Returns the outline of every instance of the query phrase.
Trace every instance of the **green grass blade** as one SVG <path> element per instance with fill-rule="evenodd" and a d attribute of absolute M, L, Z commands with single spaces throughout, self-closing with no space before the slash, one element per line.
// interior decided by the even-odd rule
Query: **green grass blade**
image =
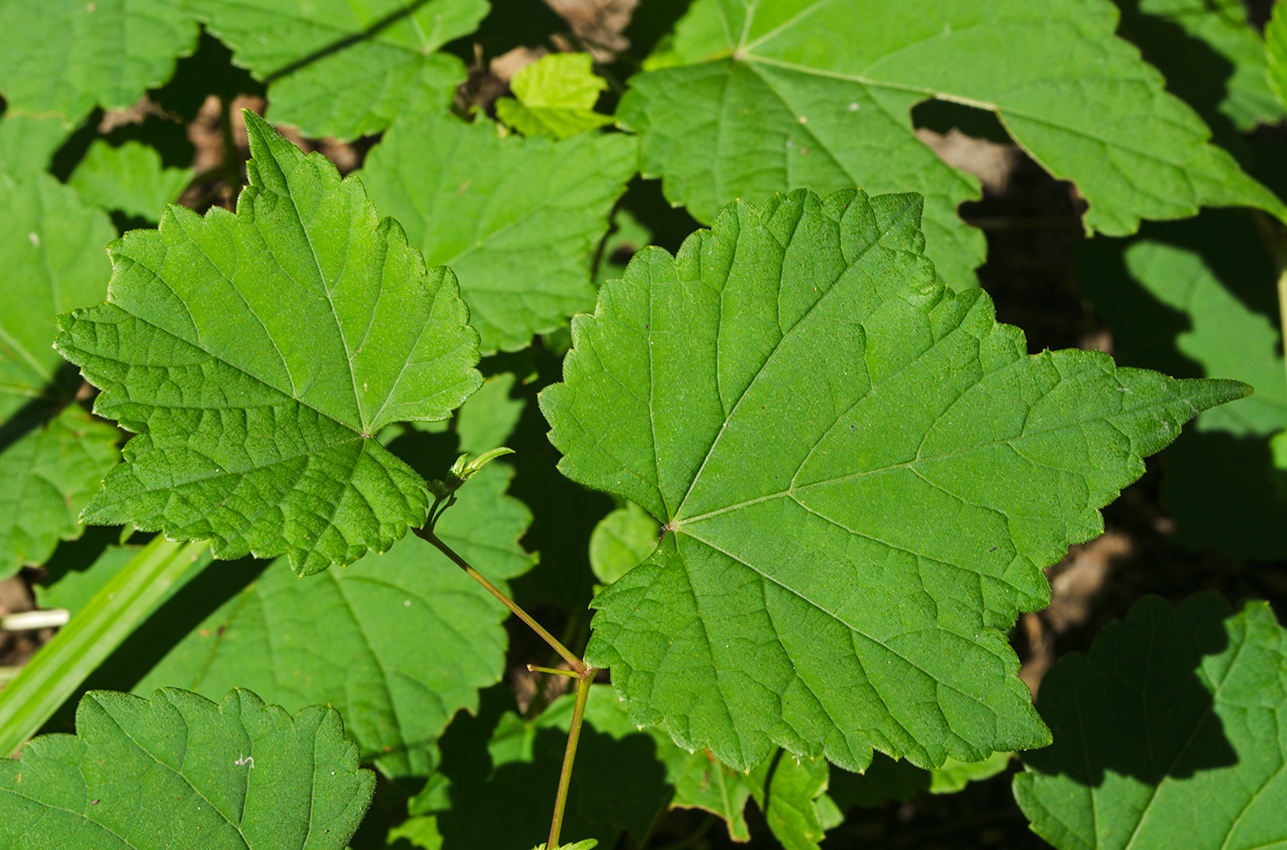
<path fill-rule="evenodd" d="M 172 543 L 159 534 L 146 546 L 45 646 L 37 653 L 14 680 L 0 692 L 0 754 L 11 754 L 28 739 L 83 682 L 86 678 L 133 630 L 153 608 L 174 582 L 208 546 L 208 542 Z"/>

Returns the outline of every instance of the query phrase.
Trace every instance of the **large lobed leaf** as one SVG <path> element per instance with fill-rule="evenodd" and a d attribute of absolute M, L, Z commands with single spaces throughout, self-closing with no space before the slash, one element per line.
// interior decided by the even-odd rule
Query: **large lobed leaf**
<path fill-rule="evenodd" d="M 587 663 L 611 669 L 636 723 L 662 726 L 686 749 L 709 747 L 723 761 L 745 771 L 763 760 L 775 744 L 861 771 L 875 748 L 926 767 L 1047 743 L 1005 636 L 1019 611 L 1043 608 L 1050 592 L 1040 569 L 1103 530 L 1099 509 L 1143 472 L 1142 457 L 1160 449 L 1200 410 L 1245 394 L 1246 386 L 1232 381 L 1176 380 L 1143 370 L 1119 369 L 1101 352 L 1066 351 L 1027 356 L 1021 331 L 995 322 L 990 300 L 978 289 L 956 295 L 939 284 L 924 255 L 917 196 L 868 197 L 850 190 L 823 200 L 805 190 L 771 198 L 762 210 L 738 201 L 686 242 L 676 258 L 657 248 L 635 255 L 624 278 L 603 288 L 595 315 L 576 317 L 563 382 L 540 397 L 568 477 L 633 500 L 662 522 L 666 533 L 653 555 L 598 596 Z"/>
<path fill-rule="evenodd" d="M 673 51 L 659 61 L 672 66 L 635 76 L 617 112 L 622 125 L 642 133 L 641 169 L 646 176 L 661 176 L 666 197 L 705 221 L 726 201 L 804 186 L 824 193 L 856 185 L 871 193 L 913 190 L 926 197 L 925 223 L 938 273 L 954 286 L 974 285 L 971 270 L 983 260 L 984 240 L 957 217 L 956 206 L 977 195 L 977 180 L 945 165 L 915 135 L 909 110 L 932 97 L 994 111 L 1018 143 L 1056 177 L 1072 180 L 1089 204 L 1086 226 L 1108 234 L 1130 233 L 1141 220 L 1192 216 L 1201 205 L 1253 204 L 1281 214 L 1282 203 L 1243 173 L 1227 153 L 1207 143 L 1209 129 L 1189 107 L 1165 91 L 1162 75 L 1141 60 L 1137 49 L 1114 35 L 1119 13 L 1109 0 L 1064 0 L 1042 3 L 923 0 L 894 4 L 872 0 L 698 0 L 677 28 Z"/>
<path fill-rule="evenodd" d="M 1024 756 L 1026 770 L 1014 779 L 1015 796 L 1037 833 L 1062 850 L 1184 848 L 1195 850 L 1281 846 L 1287 841 L 1287 739 L 1287 635 L 1266 603 L 1250 602 L 1235 616 L 1222 598 L 1209 593 L 1192 596 L 1176 608 L 1157 597 L 1145 597 L 1133 606 L 1125 621 L 1106 628 L 1086 656 L 1078 652 L 1060 659 L 1043 680 L 1039 708 L 1054 732 L 1054 746 Z"/>
<path fill-rule="evenodd" d="M 560 328 L 574 312 L 591 308 L 596 293 L 590 275 L 595 248 L 607 229 L 609 212 L 635 170 L 636 142 L 625 135 L 581 135 L 560 141 L 498 137 L 495 124 L 481 117 L 469 125 L 446 113 L 420 112 L 394 125 L 369 155 L 360 176 L 379 208 L 395 217 L 429 262 L 448 265 L 457 276 L 484 353 L 527 347 L 533 334 Z"/>
<path fill-rule="evenodd" d="M 171 205 L 156 231 L 132 231 L 110 247 L 114 268 L 106 304 L 64 315 L 55 347 L 102 390 L 94 409 L 138 434 L 125 447 L 126 464 L 116 468 L 84 512 L 88 523 L 128 523 L 178 539 L 210 539 L 217 558 L 289 554 L 293 568 L 303 575 L 356 560 L 369 550 L 382 551 L 426 517 L 427 493 L 424 481 L 372 437 L 390 421 L 444 419 L 478 385 L 476 338 L 450 271 L 426 266 L 392 219 L 380 220 L 357 180 L 343 180 L 321 155 L 306 156 L 251 113 L 246 114 L 252 157 L 236 215 L 216 207 L 204 217 Z"/>
<path fill-rule="evenodd" d="M 191 53 L 196 45 L 199 27 L 183 4 L 169 0 L 8 0 L 0 5 L 0 94 L 6 98 L 12 111 L 41 116 L 56 114 L 69 126 L 76 124 L 95 105 L 121 110 L 134 104 L 147 89 L 168 81 L 177 58 Z"/>
<path fill-rule="evenodd" d="M 218 705 L 193 693 L 165 688 L 147 700 L 113 692 L 92 692 L 83 697 L 77 712 L 77 735 L 48 735 L 27 743 L 19 760 L 0 760 L 0 844 L 14 850 L 46 849 L 55 836 L 60 850 L 160 850 L 173 847 L 240 848 L 247 850 L 341 850 L 356 830 L 372 798 L 375 775 L 358 767 L 357 749 L 345 736 L 339 713 L 319 705 L 289 715 L 278 706 L 267 706 L 250 691 L 233 690 Z"/>
<path fill-rule="evenodd" d="M 271 120 L 296 125 L 304 135 L 315 138 L 333 136 L 345 141 L 385 130 L 401 112 L 449 104 L 453 87 L 465 77 L 464 65 L 456 57 L 436 51 L 447 42 L 472 32 L 490 8 L 485 0 L 370 0 L 358 4 L 341 0 L 190 0 L 189 5 L 205 22 L 208 29 L 234 50 L 234 61 L 268 84 Z"/>

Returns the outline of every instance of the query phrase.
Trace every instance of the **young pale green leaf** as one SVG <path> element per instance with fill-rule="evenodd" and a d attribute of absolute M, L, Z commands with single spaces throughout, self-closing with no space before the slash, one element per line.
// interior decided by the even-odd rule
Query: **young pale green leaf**
<path fill-rule="evenodd" d="M 1123 363 L 1189 376 L 1219 376 L 1239 379 L 1256 387 L 1255 395 L 1201 414 L 1192 429 L 1168 449 L 1162 484 L 1163 497 L 1175 524 L 1175 539 L 1198 550 L 1213 546 L 1228 553 L 1265 559 L 1287 558 L 1287 501 L 1276 492 L 1268 439 L 1287 426 L 1287 392 L 1275 294 L 1275 270 L 1249 217 L 1239 211 L 1208 211 L 1191 221 L 1148 224 L 1134 240 L 1092 240 L 1078 250 L 1078 286 L 1095 304 L 1097 314 L 1112 331 L 1116 356 Z"/>
<path fill-rule="evenodd" d="M 384 555 L 370 555 L 347 568 L 309 581 L 297 581 L 284 562 L 276 562 L 250 583 L 213 592 L 228 600 L 192 629 L 135 687 L 141 693 L 166 684 L 187 687 L 206 695 L 219 694 L 237 682 L 290 709 L 320 702 L 339 708 L 364 754 L 389 776 L 426 775 L 436 763 L 436 741 L 457 709 L 477 710 L 477 690 L 497 682 L 504 669 L 506 609 L 426 542 L 408 537 Z M 531 519 L 524 505 L 504 494 L 512 473 L 493 463 L 460 490 L 457 504 L 445 513 L 436 533 L 498 585 L 527 571 L 535 560 L 515 543 Z"/>
<path fill-rule="evenodd" d="M 650 555 L 655 547 L 658 539 L 659 529 L 656 521 L 635 503 L 627 503 L 625 507 L 615 510 L 597 524 L 591 535 L 589 546 L 589 561 L 597 579 L 604 584 L 611 584 Z"/>
<path fill-rule="evenodd" d="M 313 138 L 334 137 L 346 141 L 385 130 L 399 114 L 428 108 L 445 109 L 456 85 L 467 76 L 463 65 L 456 57 L 436 51 L 445 43 L 472 32 L 490 8 L 485 0 L 432 0 L 410 3 L 400 0 L 370 0 L 357 4 L 341 0 L 301 3 L 296 0 L 192 0 L 187 4 L 206 24 L 207 28 L 234 51 L 234 61 L 267 84 L 272 122 L 296 125 L 303 135 Z"/>
<path fill-rule="evenodd" d="M 1077 653 L 1061 658 L 1044 678 L 1038 705 L 1054 733 L 1054 746 L 1023 756 L 1026 770 L 1014 778 L 1015 797 L 1037 833 L 1061 850 L 1183 848 L 1271 847 L 1287 842 L 1287 747 L 1281 733 L 1287 726 L 1287 635 L 1266 603 L 1250 602 L 1236 616 L 1216 594 L 1193 595 L 1176 609 L 1158 597 L 1146 597 L 1135 604 L 1124 622 L 1108 626 L 1087 655 Z"/>
<path fill-rule="evenodd" d="M 8 576 L 25 564 L 39 564 L 49 556 L 58 540 L 77 538 L 83 529 L 76 517 L 116 459 L 117 430 L 93 419 L 75 405 L 64 408 L 68 388 L 57 386 L 61 360 L 51 347 L 57 313 L 102 299 L 110 267 L 103 247 L 115 233 L 106 215 L 89 207 L 78 194 L 46 174 L 36 173 L 18 180 L 0 174 L 0 278 L 6 282 L 5 310 L 0 311 L 0 477 L 12 483 L 0 492 L 0 577 Z M 6 117 L 0 124 L 7 126 L 16 119 Z"/>
<path fill-rule="evenodd" d="M 449 265 L 457 276 L 484 353 L 527 347 L 533 334 L 557 329 L 576 311 L 589 309 L 595 297 L 590 270 L 595 248 L 606 230 L 608 214 L 635 169 L 636 141 L 620 134 L 579 136 L 556 143 L 546 139 L 498 138 L 493 123 L 480 119 L 469 125 L 447 114 L 426 111 L 394 126 L 370 153 L 360 174 L 378 208 L 396 217 L 430 263 Z"/>
<path fill-rule="evenodd" d="M 394 421 L 444 419 L 480 383 L 474 334 L 450 270 L 426 267 L 395 221 L 378 218 L 358 181 L 343 179 L 323 156 L 306 156 L 251 113 L 246 113 L 252 156 L 236 215 L 215 207 L 203 218 L 179 206 L 168 207 L 157 230 L 132 231 L 110 247 L 114 269 L 107 303 L 63 316 L 55 346 L 102 390 L 94 410 L 138 434 L 124 448 L 126 463 L 112 471 L 82 516 L 88 523 L 128 523 L 178 539 L 210 539 L 217 558 L 289 556 L 296 572 L 309 574 L 383 550 L 426 518 L 427 492 L 423 480 L 372 438 L 382 426 Z"/>
<path fill-rule="evenodd" d="M 365 813 L 374 792 L 374 774 L 359 768 L 357 749 L 346 737 L 337 711 L 317 705 L 290 715 L 278 706 L 267 706 L 250 691 L 233 690 L 218 704 L 186 691 L 164 688 L 147 699 L 106 691 L 90 692 L 79 702 L 76 736 L 50 734 L 27 743 L 18 760 L 0 760 L 0 843 L 15 850 L 45 848 L 56 838 L 59 850 L 158 850 L 173 847 L 234 847 L 249 850 L 343 850 Z"/>
<path fill-rule="evenodd" d="M 956 287 L 975 285 L 972 269 L 984 260 L 984 239 L 957 217 L 957 205 L 978 195 L 977 180 L 949 167 L 916 138 L 910 112 L 915 104 L 934 98 L 994 111 L 1017 142 L 1056 177 L 1072 180 L 1089 204 L 1086 226 L 1108 234 L 1130 233 L 1142 220 L 1187 217 L 1203 205 L 1253 205 L 1282 214 L 1282 203 L 1245 174 L 1227 153 L 1207 143 L 1209 130 L 1190 108 L 1165 91 L 1162 76 L 1142 61 L 1136 48 L 1114 35 L 1119 13 L 1109 0 L 1075 0 L 1034 4 L 1024 0 L 984 3 L 932 0 L 893 4 L 876 0 L 766 0 L 756 3 L 697 0 L 677 28 L 672 61 L 684 64 L 636 75 L 618 110 L 619 123 L 642 134 L 641 169 L 646 176 L 661 176 L 666 197 L 705 222 L 727 201 L 803 186 L 826 192 L 857 185 L 871 193 L 914 190 L 924 195 L 931 257 L 941 277 Z"/>
<path fill-rule="evenodd" d="M 176 201 L 192 178 L 191 168 L 163 168 L 160 153 L 154 148 L 132 139 L 116 148 L 100 138 L 93 143 L 69 179 L 69 184 L 81 192 L 87 200 L 106 210 L 116 210 L 154 222 L 158 221 L 166 204 Z"/>
<path fill-rule="evenodd" d="M 1103 530 L 1099 510 L 1143 472 L 1142 457 L 1161 449 L 1197 412 L 1248 392 L 1234 381 L 1177 381 L 1153 372 L 1118 368 L 1099 352 L 1065 351 L 1026 356 L 1022 332 L 996 322 L 989 297 L 977 289 L 956 296 L 939 283 L 923 254 L 919 197 L 839 192 L 825 201 L 801 189 L 757 208 L 739 201 L 685 242 L 677 257 L 653 248 L 634 257 L 624 278 L 603 288 L 595 315 L 576 317 L 563 383 L 547 388 L 540 398 L 565 475 L 637 502 L 663 523 L 665 534 L 653 555 L 598 596 L 586 663 L 608 668 L 636 723 L 662 726 L 686 749 L 708 748 L 729 765 L 748 770 L 767 758 L 773 744 L 861 771 L 875 748 L 925 767 L 1046 744 L 1049 735 L 1034 711 L 1005 634 L 1019 612 L 1047 605 L 1049 588 L 1041 569 Z"/>
<path fill-rule="evenodd" d="M 1222 118 L 1241 131 L 1250 131 L 1259 123 L 1274 123 L 1286 115 L 1267 80 L 1264 42 L 1248 18 L 1247 7 L 1241 0 L 1205 0 L 1199 4 L 1186 0 L 1122 0 L 1122 31 L 1140 47 L 1145 56 L 1165 74 L 1169 89 L 1191 105 L 1209 124 Z"/>
<path fill-rule="evenodd" d="M 612 123 L 612 117 L 595 112 L 593 108 L 600 92 L 607 88 L 606 81 L 591 72 L 592 57 L 587 53 L 558 53 L 548 55 L 520 69 L 509 83 L 517 99 L 501 98 L 496 101 L 496 114 L 502 122 L 526 136 L 546 136 L 556 139 L 563 139 Z"/>
<path fill-rule="evenodd" d="M 10 0 L 0 5 L 0 94 L 8 101 L 9 111 L 37 115 L 57 114 L 69 127 L 75 124 L 95 105 L 121 110 L 134 104 L 148 89 L 169 80 L 176 59 L 194 51 L 199 28 L 184 4 L 166 0 Z"/>

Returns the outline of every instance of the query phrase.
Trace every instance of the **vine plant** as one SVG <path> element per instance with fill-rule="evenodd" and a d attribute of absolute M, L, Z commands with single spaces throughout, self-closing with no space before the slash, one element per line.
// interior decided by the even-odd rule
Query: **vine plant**
<path fill-rule="evenodd" d="M 749 838 L 748 799 L 784 847 L 815 850 L 852 807 L 952 790 L 1012 768 L 1014 796 L 1033 830 L 1058 848 L 1266 846 L 1286 840 L 1287 635 L 1266 603 L 1195 594 L 1176 605 L 1146 596 L 1089 647 L 1054 664 L 1035 706 L 1006 633 L 1052 598 L 1043 570 L 1105 529 L 1101 512 L 1168 445 L 1163 484 L 1179 542 L 1265 562 L 1287 558 L 1287 398 L 1272 265 L 1257 238 L 1278 248 L 1287 206 L 1248 170 L 1246 129 L 1283 119 L 1284 18 L 1270 22 L 1267 45 L 1237 2 L 1195 10 L 1166 0 L 883 4 L 870 0 L 705 0 L 640 8 L 624 32 L 600 32 L 577 20 L 505 83 L 513 97 L 484 98 L 482 58 L 552 32 L 543 7 L 461 0 L 290 3 L 282 0 L 11 1 L 0 5 L 0 274 L 10 295 L 0 319 L 0 478 L 0 574 L 29 566 L 41 606 L 70 612 L 67 624 L 0 693 L 0 778 L 0 845 L 7 847 L 529 847 L 557 782 L 546 848 L 655 847 L 673 810 L 711 813 L 673 846 Z M 977 283 L 986 241 L 957 211 L 980 186 L 923 142 L 943 120 L 1001 137 L 1076 189 L 1086 235 L 1080 284 L 1114 334 L 1116 356 L 1080 349 L 1032 352 Z M 574 680 L 571 692 L 520 711 L 502 686 L 511 613 L 564 662 L 527 670 Z M 1182 35 L 1236 69 L 1221 100 L 1168 64 L 1153 34 Z M 164 141 L 205 121 L 224 158 L 196 174 Z M 233 109 L 239 94 L 257 95 L 267 110 Z M 556 638 L 548 608 L 571 614 Z M 151 117 L 117 128 L 127 106 Z"/>

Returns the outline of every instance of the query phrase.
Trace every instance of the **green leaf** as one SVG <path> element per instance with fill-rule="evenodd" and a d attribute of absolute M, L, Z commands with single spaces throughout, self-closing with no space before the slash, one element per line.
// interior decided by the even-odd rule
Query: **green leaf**
<path fill-rule="evenodd" d="M 437 819 L 431 815 L 427 817 L 412 817 L 390 830 L 388 834 L 386 844 L 393 847 L 406 847 L 400 842 L 405 841 L 413 847 L 423 850 L 441 850 L 443 839 L 437 827 Z"/>
<path fill-rule="evenodd" d="M 363 754 L 389 776 L 427 775 L 436 761 L 436 741 L 457 709 L 477 710 L 477 690 L 499 681 L 504 668 L 506 609 L 423 540 L 408 537 L 384 555 L 369 555 L 346 569 L 307 581 L 297 581 L 283 561 L 274 563 L 249 585 L 221 591 L 228 600 L 188 633 L 134 688 L 142 694 L 162 685 L 178 685 L 210 696 L 239 683 L 290 709 L 323 702 L 340 709 Z M 531 519 L 524 505 L 503 494 L 512 475 L 504 466 L 489 465 L 471 480 L 438 525 L 438 535 L 498 585 L 525 572 L 535 561 L 515 543 Z"/>
<path fill-rule="evenodd" d="M 1207 211 L 1192 221 L 1149 225 L 1133 240 L 1091 240 L 1078 253 L 1078 287 L 1094 302 L 1097 315 L 1112 330 L 1115 354 L 1124 363 L 1190 376 L 1219 376 L 1239 379 L 1256 387 L 1255 395 L 1207 412 L 1167 451 L 1161 490 L 1175 525 L 1175 539 L 1198 550 L 1214 547 L 1235 555 L 1272 559 L 1287 557 L 1287 500 L 1276 494 L 1269 438 L 1287 426 L 1287 388 L 1274 293 L 1277 274 L 1248 215 L 1235 211 Z"/>
<path fill-rule="evenodd" d="M 910 111 L 919 102 L 936 98 L 994 111 L 1017 142 L 1057 178 L 1072 180 L 1089 204 L 1085 226 L 1111 235 L 1133 232 L 1141 220 L 1192 216 L 1201 205 L 1252 205 L 1283 214 L 1283 206 L 1272 194 L 1244 174 L 1228 154 L 1206 142 L 1210 131 L 1190 108 L 1165 91 L 1162 76 L 1140 59 L 1137 49 L 1113 35 L 1119 13 L 1109 0 L 1033 4 L 1022 0 L 981 4 L 935 0 L 894 4 L 873 0 L 767 0 L 757 3 L 698 0 L 677 27 L 674 48 L 686 65 L 636 75 L 618 110 L 619 124 L 642 133 L 641 168 L 645 176 L 661 176 L 666 197 L 705 222 L 728 200 L 805 186 L 824 193 L 858 185 L 870 193 L 914 190 L 925 196 L 925 226 L 940 277 L 955 287 L 975 285 L 972 269 L 984 260 L 983 235 L 965 226 L 955 211 L 961 202 L 978 196 L 978 180 L 946 165 L 915 136 Z"/>
<path fill-rule="evenodd" d="M 1287 635 L 1265 602 L 1249 602 L 1237 616 L 1215 593 L 1192 596 L 1176 609 L 1158 597 L 1145 597 L 1134 605 L 1125 621 L 1105 628 L 1087 656 L 1077 652 L 1059 659 L 1043 680 L 1039 708 L 1054 732 L 1054 746 L 1023 756 L 1026 770 L 1014 779 L 1015 796 L 1035 831 L 1058 848 L 1189 848 L 1266 847 L 1287 841 L 1287 751 L 1281 733 L 1287 722 Z"/>
<path fill-rule="evenodd" d="M 69 184 L 80 191 L 87 200 L 106 210 L 116 210 L 154 222 L 158 221 L 166 204 L 176 201 L 192 178 L 191 168 L 163 168 L 160 154 L 154 147 L 130 140 L 116 148 L 100 138 L 93 143 L 69 179 Z"/>
<path fill-rule="evenodd" d="M 104 297 L 110 267 L 104 247 L 116 234 L 107 216 L 87 205 L 77 192 L 58 183 L 49 174 L 34 174 L 23 180 L 0 175 L 0 279 L 5 280 L 6 309 L 0 312 L 0 421 L 6 420 L 53 387 L 62 360 L 50 346 L 56 332 L 55 315 L 72 308 L 97 302 Z"/>
<path fill-rule="evenodd" d="M 949 759 L 939 768 L 932 772 L 929 792 L 933 794 L 946 794 L 955 793 L 965 788 L 970 782 L 988 779 L 1005 771 L 1008 767 L 1013 754 L 1005 752 L 996 752 L 984 761 L 972 763 Z"/>
<path fill-rule="evenodd" d="M 114 269 L 107 303 L 62 317 L 56 347 L 102 391 L 94 409 L 138 434 L 124 448 L 126 463 L 112 471 L 82 517 L 89 523 L 130 523 L 178 539 L 209 539 L 218 558 L 288 556 L 300 575 L 355 561 L 369 550 L 380 552 L 426 518 L 427 492 L 423 480 L 372 438 L 382 426 L 394 421 L 443 419 L 481 383 L 473 334 L 450 270 L 426 268 L 395 221 L 378 219 L 358 180 L 343 180 L 321 155 L 306 156 L 251 113 L 245 113 L 251 146 L 250 184 L 241 194 L 236 215 L 215 207 L 203 218 L 179 206 L 168 207 L 157 231 L 132 231 L 110 247 Z"/>
<path fill-rule="evenodd" d="M 451 778 L 447 795 L 431 804 L 441 808 L 437 821 L 448 848 L 529 846 L 546 829 L 554 790 L 558 782 L 575 700 L 568 693 L 555 700 L 535 719 L 524 719 L 512 710 L 497 710 L 500 700 L 512 705 L 512 696 L 507 689 L 503 694 L 491 693 L 478 718 L 460 717 L 444 737 L 442 771 Z M 644 844 L 654 817 L 664 809 L 672 794 L 655 749 L 656 733 L 638 730 L 628 719 L 608 686 L 593 686 L 587 705 L 562 831 L 569 836 L 589 836 L 612 848 L 623 830 L 630 832 L 639 846 Z M 495 817 L 496 800 L 505 800 L 505 818 Z"/>
<path fill-rule="evenodd" d="M 46 170 L 54 153 L 71 134 L 57 115 L 38 118 L 7 112 L 0 120 L 0 173 L 18 178 Z"/>
<path fill-rule="evenodd" d="M 105 473 L 117 462 L 117 429 L 94 418 L 74 403 L 51 416 L 45 410 L 13 418 L 0 429 L 0 481 L 10 482 L 0 490 L 0 577 L 9 575 L 22 565 L 40 565 L 51 555 L 59 539 L 75 539 L 85 530 L 76 517 L 98 488 Z"/>
<path fill-rule="evenodd" d="M 1275 5 L 1273 11 L 1264 31 L 1268 82 L 1281 103 L 1287 106 L 1287 12 Z"/>
<path fill-rule="evenodd" d="M 593 108 L 601 91 L 607 88 L 607 81 L 591 72 L 592 56 L 587 53 L 555 53 L 543 57 L 536 62 L 523 67 L 511 78 L 510 87 L 517 98 L 499 98 L 496 103 L 496 114 L 503 123 L 527 136 L 547 136 L 554 139 L 564 139 L 614 122 L 612 117 L 595 112 Z"/>
<path fill-rule="evenodd" d="M 297 126 L 303 135 L 314 139 L 331 136 L 346 141 L 385 130 L 399 114 L 430 108 L 443 110 L 450 101 L 455 86 L 467 76 L 462 62 L 452 55 L 436 52 L 447 42 L 473 32 L 490 7 L 485 0 L 433 0 L 411 3 L 400 0 L 371 0 L 357 4 L 339 0 L 319 0 L 304 5 L 293 0 L 190 0 L 189 5 L 205 22 L 209 30 L 234 50 L 234 61 L 268 85 L 269 120 Z"/>
<path fill-rule="evenodd" d="M 1240 0 L 1122 0 L 1123 30 L 1141 48 L 1146 58 L 1164 72 L 1169 89 L 1190 105 L 1213 127 L 1222 119 L 1241 131 L 1251 131 L 1257 124 L 1281 121 L 1285 113 L 1266 79 L 1265 44 L 1247 15 L 1247 6 Z"/>
<path fill-rule="evenodd" d="M 6 577 L 25 564 L 42 564 L 60 539 L 75 539 L 83 530 L 76 517 L 117 459 L 115 429 L 92 418 L 76 405 L 66 406 L 74 389 L 57 375 L 61 360 L 52 348 L 56 313 L 102 299 L 110 269 L 103 247 L 116 232 L 105 215 L 87 206 L 78 194 L 46 174 L 36 173 L 19 180 L 0 174 L 0 276 L 6 287 L 5 309 L 0 312 L 0 476 L 11 484 L 0 493 L 0 577 Z M 0 126 L 8 126 L 15 118 L 5 117 Z"/>
<path fill-rule="evenodd" d="M 45 847 L 54 835 L 61 850 L 148 850 L 179 846 L 326 850 L 345 848 L 370 803 L 375 783 L 371 771 L 358 769 L 357 749 L 345 736 L 340 716 L 335 710 L 315 705 L 291 716 L 278 706 L 267 706 L 250 691 L 232 690 L 219 705 L 178 689 L 164 689 L 147 700 L 114 692 L 94 691 L 83 698 L 77 712 L 77 736 L 51 735 L 36 739 L 23 749 L 20 760 L 0 762 L 0 837 L 7 848 Z"/>
<path fill-rule="evenodd" d="M 826 760 L 797 760 L 780 751 L 777 755 L 751 773 L 748 778 L 752 793 L 774 835 L 786 850 L 817 850 L 826 830 L 839 824 L 844 816 L 825 793 L 828 786 L 829 770 Z"/>
<path fill-rule="evenodd" d="M 635 503 L 627 503 L 626 507 L 615 510 L 597 524 L 590 538 L 589 549 L 590 563 L 597 579 L 604 584 L 611 584 L 650 555 L 657 544 L 659 530 L 656 521 Z"/>
<path fill-rule="evenodd" d="M 516 376 L 511 373 L 502 373 L 486 379 L 481 387 L 457 411 L 456 431 L 461 451 L 480 454 L 504 444 L 517 425 L 526 404 L 526 400 L 510 398 L 510 393 L 515 384 Z"/>
<path fill-rule="evenodd" d="M 1153 372 L 1116 368 L 1106 354 L 1072 350 L 1027 356 L 1021 331 L 995 322 L 990 299 L 978 289 L 956 295 L 939 284 L 922 252 L 919 197 L 840 192 L 825 201 L 804 190 L 771 198 L 761 210 L 739 201 L 686 241 L 677 258 L 653 248 L 633 258 L 624 280 L 606 285 L 594 315 L 576 317 L 563 383 L 546 389 L 540 399 L 569 478 L 634 500 L 662 522 L 665 535 L 652 556 L 597 596 L 587 664 L 609 668 L 636 724 L 662 726 L 686 749 L 708 748 L 729 765 L 748 770 L 765 759 L 774 745 L 860 771 L 875 748 L 927 768 L 1048 742 L 1005 636 L 1020 611 L 1045 607 L 1050 589 L 1041 569 L 1103 530 L 1099 509 L 1144 472 L 1142 457 L 1163 448 L 1197 412 L 1247 393 L 1233 381 L 1177 381 Z"/>
<path fill-rule="evenodd" d="M 469 125 L 447 114 L 422 113 L 394 126 L 368 156 L 360 176 L 378 207 L 401 221 L 412 244 L 420 248 L 429 263 L 448 265 L 457 276 L 484 353 L 525 348 L 533 335 L 561 327 L 574 312 L 589 309 L 595 297 L 590 268 L 596 247 L 606 230 L 608 214 L 635 169 L 635 141 L 620 134 L 584 135 L 558 142 L 541 138 L 497 137 L 495 124 L 482 118 Z"/>
<path fill-rule="evenodd" d="M 0 6 L 0 92 L 8 102 L 9 110 L 37 116 L 57 114 L 69 128 L 76 123 L 95 105 L 121 110 L 134 104 L 148 89 L 164 83 L 173 73 L 175 60 L 194 51 L 199 27 L 183 4 L 167 0 L 9 0 Z"/>

